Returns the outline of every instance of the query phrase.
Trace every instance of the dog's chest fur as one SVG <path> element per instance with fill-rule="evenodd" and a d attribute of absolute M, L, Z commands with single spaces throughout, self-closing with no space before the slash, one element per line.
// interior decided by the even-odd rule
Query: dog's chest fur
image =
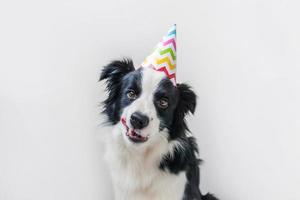
<path fill-rule="evenodd" d="M 113 181 L 115 196 L 116 200 L 170 200 L 179 200 L 183 198 L 186 181 L 186 177 L 184 172 L 180 173 L 176 175 L 160 169 L 159 165 L 163 155 L 173 149 L 172 145 L 166 141 L 162 141 L 158 143 L 152 148 L 142 150 L 138 148 L 135 150 L 127 147 L 122 140 L 122 136 L 118 127 L 115 127 L 114 130 L 107 140 L 105 158 L 109 165 Z"/>

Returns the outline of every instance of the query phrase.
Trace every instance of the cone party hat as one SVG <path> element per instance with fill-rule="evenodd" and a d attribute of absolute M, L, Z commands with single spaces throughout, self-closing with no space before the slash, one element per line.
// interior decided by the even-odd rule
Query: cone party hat
<path fill-rule="evenodd" d="M 159 71 L 165 74 L 172 82 L 176 87 L 176 25 L 173 25 L 169 30 L 168 32 L 157 45 L 154 50 L 145 60 L 142 64 L 141 66 L 144 67 L 148 67 L 152 68 L 157 71 Z"/>

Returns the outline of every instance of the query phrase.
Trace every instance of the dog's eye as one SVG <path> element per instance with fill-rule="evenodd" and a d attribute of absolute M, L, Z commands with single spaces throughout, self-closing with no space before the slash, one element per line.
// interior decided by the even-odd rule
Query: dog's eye
<path fill-rule="evenodd" d="M 127 97 L 131 100 L 135 100 L 137 97 L 137 95 L 134 90 L 129 90 L 127 93 Z"/>
<path fill-rule="evenodd" d="M 163 99 L 158 100 L 158 106 L 161 108 L 167 108 L 168 106 L 168 100 L 165 98 L 161 98 Z"/>

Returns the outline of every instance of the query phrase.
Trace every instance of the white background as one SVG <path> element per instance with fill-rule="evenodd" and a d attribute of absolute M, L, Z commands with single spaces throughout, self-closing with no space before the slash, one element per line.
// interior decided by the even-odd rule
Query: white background
<path fill-rule="evenodd" d="M 101 67 L 111 60 L 125 56 L 132 57 L 136 65 L 140 64 L 145 57 L 173 23 L 178 24 L 178 81 L 191 83 L 198 95 L 198 108 L 195 116 L 188 119 L 191 129 L 197 137 L 203 159 L 201 188 L 205 191 L 211 191 L 224 200 L 300 200 L 300 56 L 299 1 L 267 0 L 232 0 L 228 1 L 214 0 L 182 1 L 143 1 L 139 0 L 119 1 L 90 1 L 59 0 L 47 1 L 17 1 L 0 2 L 0 172 L 0 200 L 89 200 L 112 199 L 111 185 L 107 169 L 102 159 L 103 149 L 98 137 L 105 130 L 98 127 L 101 122 L 99 102 L 103 99 L 102 85 L 97 82 Z"/>

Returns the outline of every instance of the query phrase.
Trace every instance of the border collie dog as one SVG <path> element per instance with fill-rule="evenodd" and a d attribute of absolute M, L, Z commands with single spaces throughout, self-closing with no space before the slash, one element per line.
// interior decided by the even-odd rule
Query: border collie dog
<path fill-rule="evenodd" d="M 194 137 L 190 134 L 184 117 L 189 113 L 194 113 L 196 105 L 196 95 L 187 84 L 177 84 L 175 87 L 172 82 L 162 73 L 149 68 L 142 68 L 135 69 L 133 63 L 130 59 L 125 59 L 118 61 L 114 61 L 105 66 L 101 74 L 100 80 L 106 80 L 106 88 L 109 95 L 103 103 L 104 108 L 103 112 L 107 117 L 108 122 L 112 129 L 105 140 L 106 144 L 106 153 L 105 157 L 110 167 L 114 187 L 115 199 L 120 200 L 218 200 L 211 194 L 202 195 L 199 189 L 199 162 L 197 145 Z"/>

